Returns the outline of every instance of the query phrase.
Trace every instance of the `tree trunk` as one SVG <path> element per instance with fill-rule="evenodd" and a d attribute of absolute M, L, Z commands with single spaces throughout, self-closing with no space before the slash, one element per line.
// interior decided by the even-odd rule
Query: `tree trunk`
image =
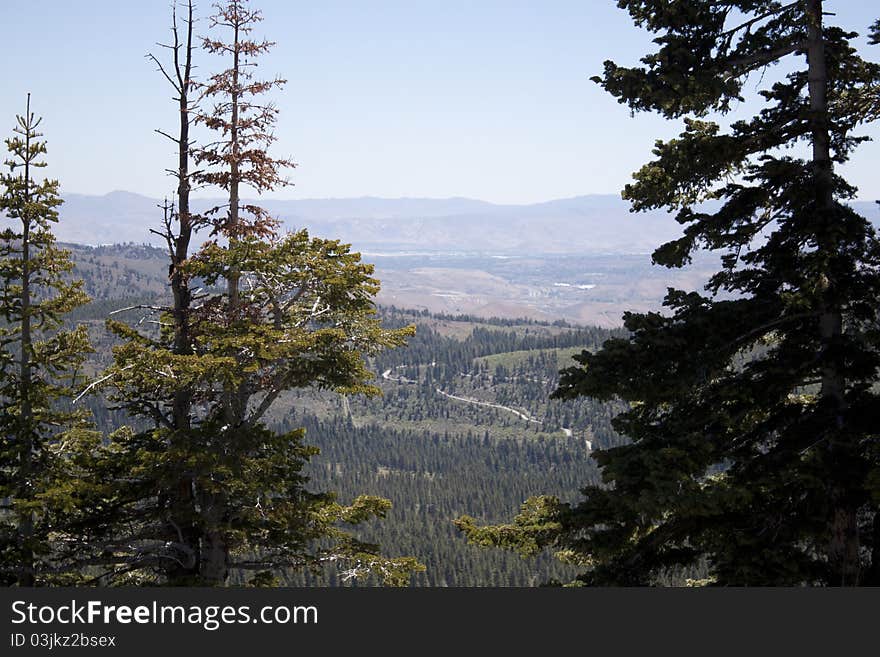
<path fill-rule="evenodd" d="M 32 369 L 30 359 L 32 345 L 30 272 L 30 220 L 28 208 L 30 204 L 30 175 L 29 168 L 31 156 L 30 149 L 31 130 L 29 126 L 25 131 L 24 194 L 25 208 L 22 214 L 22 264 L 21 319 L 20 388 L 21 407 L 19 423 L 19 496 L 23 498 L 33 497 L 33 492 L 30 479 L 33 471 L 33 456 L 34 446 L 32 420 L 33 412 L 31 400 L 32 388 Z M 32 587 L 35 583 L 34 566 L 35 557 L 32 543 L 34 531 L 34 520 L 32 511 L 28 511 L 19 517 L 19 529 L 22 569 L 18 575 L 18 586 Z M 28 94 L 27 109 L 25 119 L 30 127 L 30 94 Z"/>
<path fill-rule="evenodd" d="M 230 243 L 236 239 L 240 220 L 239 213 L 239 181 L 240 177 L 239 162 L 240 148 L 238 131 L 239 125 L 239 69 L 240 65 L 239 18 L 236 14 L 234 30 L 232 80 L 230 133 L 231 151 L 230 178 L 230 202 L 228 223 L 230 231 Z M 234 312 L 237 307 L 239 296 L 239 274 L 233 267 L 228 278 L 228 291 L 230 304 Z"/>
<path fill-rule="evenodd" d="M 863 583 L 868 586 L 880 587 L 880 509 L 874 508 L 872 539 L 871 562 L 870 569 Z"/>
<path fill-rule="evenodd" d="M 857 504 L 850 493 L 844 466 L 847 452 L 844 419 L 846 409 L 844 365 L 840 358 L 826 359 L 822 370 L 820 396 L 824 406 L 833 414 L 834 426 L 829 428 L 828 453 L 831 470 L 829 481 L 829 499 L 830 503 L 828 560 L 834 582 L 845 586 L 859 584 L 859 535 L 857 521 Z M 808 86 L 810 103 L 813 177 L 815 194 L 815 212 L 819 215 L 821 229 L 816 242 L 829 263 L 840 253 L 837 239 L 833 238 L 832 222 L 834 221 L 833 166 L 831 158 L 827 100 L 827 70 L 823 35 L 822 0 L 807 0 L 808 38 Z M 828 271 L 818 283 L 822 290 L 819 311 L 820 344 L 824 353 L 834 350 L 843 333 L 843 321 L 837 286 L 832 272 Z"/>
<path fill-rule="evenodd" d="M 226 502 L 224 494 L 212 493 L 202 495 L 200 508 L 207 527 L 203 534 L 201 547 L 200 584 L 204 586 L 222 586 L 226 583 L 229 572 L 229 549 L 225 536 L 224 520 L 226 509 Z"/>
<path fill-rule="evenodd" d="M 221 524 L 222 511 L 225 507 L 225 499 L 221 492 L 210 494 L 210 501 L 200 507 L 205 526 L 201 549 L 201 583 L 210 586 L 219 586 L 224 584 L 228 575 L 229 552 Z M 232 50 L 233 58 L 231 92 L 229 207 L 227 222 L 227 235 L 231 247 L 238 239 L 240 219 L 239 194 L 240 170 L 239 165 L 240 147 L 239 140 L 240 18 L 237 9 L 232 20 L 234 33 Z M 238 409 L 242 397 L 241 390 L 227 387 L 223 395 L 224 416 L 227 427 L 225 440 L 230 440 L 240 419 Z M 239 306 L 239 273 L 233 263 L 230 269 L 227 280 L 230 320 L 236 322 Z M 221 445 L 218 449 L 226 449 Z"/>
<path fill-rule="evenodd" d="M 193 229 L 190 211 L 190 190 L 189 169 L 190 141 L 189 132 L 190 124 L 188 92 L 191 84 L 193 21 L 192 1 L 188 5 L 186 53 L 182 72 L 175 56 L 175 67 L 179 83 L 178 186 L 178 233 L 175 240 L 169 275 L 173 296 L 174 354 L 192 355 L 190 328 L 191 295 L 188 278 L 182 268 L 186 262 Z M 201 540 L 196 515 L 193 478 L 191 474 L 183 474 L 169 496 L 172 540 L 183 542 L 189 553 L 166 570 L 169 585 L 191 585 L 197 582 L 200 565 L 199 545 Z M 172 403 L 172 421 L 174 429 L 171 439 L 172 443 L 188 440 L 191 432 L 192 389 L 179 387 L 174 393 Z M 175 15 L 175 46 L 177 24 Z"/>

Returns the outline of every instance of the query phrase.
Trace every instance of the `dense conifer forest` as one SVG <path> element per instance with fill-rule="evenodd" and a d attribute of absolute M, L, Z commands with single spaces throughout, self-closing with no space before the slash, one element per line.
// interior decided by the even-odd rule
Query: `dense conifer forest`
<path fill-rule="evenodd" d="M 335 491 L 343 502 L 365 493 L 389 499 L 393 505 L 385 518 L 358 529 L 358 537 L 381 546 L 383 553 L 413 555 L 427 567 L 412 577 L 413 586 L 531 586 L 572 580 L 577 571 L 558 562 L 549 552 L 527 560 L 504 549 L 486 550 L 468 545 L 453 522 L 467 512 L 487 522 L 499 522 L 513 514 L 527 497 L 550 491 L 565 499 L 574 499 L 584 481 L 598 481 L 598 473 L 589 456 L 591 448 L 614 445 L 619 439 L 609 425 L 615 405 L 548 401 L 561 369 L 575 352 L 598 348 L 605 339 L 620 332 L 528 320 L 484 319 L 381 307 L 380 314 L 385 326 L 417 325 L 407 345 L 378 356 L 369 363 L 384 392 L 379 399 L 300 390 L 282 398 L 272 420 L 279 430 L 306 429 L 306 443 L 320 449 L 306 468 L 310 489 Z M 148 273 L 137 279 L 132 262 L 156 256 L 155 250 L 131 245 L 92 248 L 72 246 L 77 272 L 91 289 L 93 301 L 68 316 L 70 324 L 89 326 L 95 350 L 90 365 L 97 372 L 117 341 L 103 330 L 103 322 L 112 312 L 158 300 L 148 294 L 155 279 Z M 375 585 L 377 580 L 348 580 L 334 568 L 315 573 L 288 572 L 283 581 L 290 585 Z M 97 396 L 86 402 L 102 431 L 132 420 Z M 518 410 L 536 419 L 530 422 L 510 411 L 450 399 L 437 390 Z M 120 280 L 141 296 L 115 298 Z M 136 309 L 121 314 L 137 315 Z"/>

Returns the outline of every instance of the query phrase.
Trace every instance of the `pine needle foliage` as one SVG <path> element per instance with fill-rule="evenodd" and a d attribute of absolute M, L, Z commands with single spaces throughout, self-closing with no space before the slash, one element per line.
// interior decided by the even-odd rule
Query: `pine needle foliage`
<path fill-rule="evenodd" d="M 85 413 L 71 408 L 70 401 L 81 378 L 79 368 L 91 350 L 85 327 L 62 329 L 65 314 L 88 302 L 80 281 L 71 279 L 73 264 L 67 251 L 57 247 L 52 231 L 61 203 L 58 180 L 35 180 L 36 171 L 45 167 L 46 143 L 38 129 L 42 121 L 31 111 L 29 94 L 25 114 L 18 116 L 12 137 L 5 140 L 8 155 L 4 162 L 10 171 L 0 174 L 0 223 L 0 361 L 0 562 L 0 583 L 5 585 L 34 586 L 54 582 L 64 573 L 56 558 L 57 543 L 65 527 L 66 512 L 76 497 L 69 494 L 71 456 L 94 445 L 96 438 Z"/>

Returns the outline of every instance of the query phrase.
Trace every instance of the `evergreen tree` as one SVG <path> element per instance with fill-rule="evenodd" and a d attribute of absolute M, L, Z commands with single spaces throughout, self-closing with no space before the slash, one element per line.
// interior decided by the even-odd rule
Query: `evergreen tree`
<path fill-rule="evenodd" d="M 209 113 L 201 113 L 197 119 L 219 137 L 195 152 L 195 160 L 206 168 L 197 178 L 203 184 L 218 186 L 228 193 L 228 207 L 214 207 L 208 214 L 215 216 L 214 233 L 227 240 L 229 249 L 213 249 L 213 265 L 223 269 L 227 293 L 226 314 L 229 319 L 242 318 L 239 292 L 241 263 L 236 262 L 235 254 L 248 251 L 237 248 L 241 242 L 254 243 L 274 233 L 277 224 L 260 206 L 250 205 L 241 208 L 240 188 L 242 184 L 251 186 L 258 193 L 288 184 L 281 171 L 294 165 L 292 161 L 274 159 L 267 150 L 275 139 L 272 130 L 278 110 L 271 102 L 259 102 L 261 95 L 282 86 L 285 81 L 280 79 L 266 81 L 254 79 L 255 59 L 270 50 L 272 42 L 249 39 L 254 26 L 262 21 L 261 11 L 251 8 L 246 0 L 231 0 L 212 5 L 217 12 L 209 18 L 211 29 L 231 31 L 229 42 L 219 38 L 204 37 L 202 45 L 206 52 L 223 56 L 230 66 L 211 77 L 203 87 L 203 96 L 214 103 Z M 226 384 L 223 396 L 226 427 L 236 427 L 243 422 L 250 394 L 243 380 L 235 387 Z M 216 545 L 207 568 L 217 580 L 225 578 L 227 545 L 218 533 L 210 538 Z M 219 510 L 226 503 L 217 496 L 210 505 Z"/>
<path fill-rule="evenodd" d="M 863 139 L 854 133 L 859 124 L 873 117 L 867 108 L 880 83 L 880 67 L 861 58 L 849 43 L 855 35 L 829 23 L 821 0 L 708 2 L 618 1 L 636 23 L 656 34 L 657 50 L 642 59 L 643 67 L 625 68 L 608 61 L 598 83 L 631 109 L 685 120 L 681 137 L 655 145 L 655 159 L 638 171 L 623 193 L 637 211 L 667 207 L 676 213 L 684 235 L 654 251 L 655 264 L 681 268 L 700 247 L 720 253 L 721 267 L 701 293 L 669 289 L 663 313 L 625 314 L 629 338 L 609 340 L 597 354 L 582 353 L 579 366 L 565 370 L 555 396 L 626 400 L 630 406 L 613 423 L 632 443 L 593 453 L 603 470 L 604 485 L 584 488 L 585 500 L 572 506 L 549 497 L 531 499 L 512 525 L 479 527 L 468 517 L 458 523 L 472 541 L 532 551 L 548 544 L 585 569 L 582 581 L 595 584 L 655 584 L 676 569 L 707 570 L 707 581 L 723 585 L 880 584 L 880 516 L 878 298 L 880 294 L 880 247 L 873 227 L 846 204 L 857 191 L 834 171 Z M 758 92 L 762 107 L 754 116 L 722 125 L 719 118 L 738 107 L 756 74 L 785 59 L 792 71 Z"/>
<path fill-rule="evenodd" d="M 163 235 L 168 241 L 174 306 L 138 306 L 156 319 L 133 326 L 112 319 L 108 326 L 125 342 L 114 349 L 114 364 L 102 379 L 111 399 L 135 419 L 134 429 L 116 433 L 110 450 L 95 465 L 107 485 L 93 495 L 106 520 L 85 519 L 97 560 L 111 567 L 105 575 L 116 581 L 222 586 L 233 578 L 255 584 L 270 584 L 282 569 L 318 567 L 327 560 L 348 564 L 355 575 L 375 574 L 388 583 L 405 583 L 410 572 L 421 567 L 415 560 L 381 558 L 376 546 L 359 541 L 339 527 L 386 514 L 388 500 L 361 495 L 349 507 L 337 503 L 333 495 L 309 493 L 302 467 L 316 451 L 303 443 L 303 430 L 273 431 L 266 416 L 276 399 L 291 388 L 314 386 L 373 394 L 364 358 L 402 343 L 410 329 L 382 329 L 371 302 L 378 289 L 371 267 L 337 241 L 310 239 L 304 231 L 284 237 L 275 234 L 274 223 L 260 208 L 238 205 L 240 183 L 262 192 L 281 180 L 277 170 L 288 162 L 274 160 L 266 153 L 274 112 L 241 99 L 272 87 L 250 82 L 239 54 L 254 55 L 267 47 L 238 39 L 259 16 L 234 2 L 219 8 L 212 25 L 234 27 L 234 71 L 214 77 L 204 90 L 205 96 L 231 94 L 232 101 L 219 100 L 213 117 L 197 113 L 185 97 L 190 88 L 191 12 L 185 46 L 174 31 L 172 82 L 178 94 L 181 131 L 173 140 L 179 145 L 178 210 L 166 204 Z M 198 218 L 187 211 L 189 182 L 220 185 L 230 193 L 230 205 Z M 187 132 L 193 115 L 231 140 L 193 150 Z M 192 228 L 208 224 L 215 238 L 192 255 L 187 250 Z M 206 165 L 200 172 L 189 172 L 189 157 Z M 227 52 L 219 42 L 205 40 L 207 50 Z M 191 281 L 198 280 L 204 291 L 190 292 Z M 179 66 L 178 51 L 186 53 Z"/>
<path fill-rule="evenodd" d="M 91 349 L 85 327 L 61 331 L 64 314 L 88 302 L 80 281 L 71 280 L 72 263 L 68 252 L 57 247 L 50 226 L 57 221 L 57 208 L 61 203 L 56 180 L 35 181 L 35 171 L 47 165 L 41 158 L 48 151 L 38 128 L 41 122 L 31 111 L 29 94 L 25 114 L 18 117 L 14 136 L 5 142 L 10 155 L 5 163 L 11 171 L 1 175 L 0 217 L 7 225 L 0 234 L 0 402 L 3 409 L 0 415 L 0 583 L 32 586 L 48 582 L 56 571 L 53 538 L 62 527 L 64 514 L 65 462 L 75 446 L 93 438 L 84 413 L 67 409 L 64 399 L 71 397 L 78 369 Z"/>
<path fill-rule="evenodd" d="M 274 43 L 254 40 L 250 35 L 263 16 L 245 0 L 231 0 L 213 5 L 217 12 L 209 18 L 212 29 L 225 31 L 230 39 L 204 37 L 203 49 L 226 58 L 228 68 L 212 76 L 203 88 L 203 96 L 214 103 L 209 113 L 201 113 L 198 120 L 218 136 L 194 153 L 195 160 L 206 168 L 197 177 L 200 183 L 218 186 L 228 193 L 228 206 L 214 208 L 214 233 L 227 244 L 210 243 L 201 251 L 197 273 L 209 284 L 225 283 L 225 294 L 213 295 L 200 309 L 212 353 L 226 357 L 232 370 L 223 382 L 216 418 L 232 443 L 260 427 L 264 415 L 284 390 L 311 385 L 334 388 L 342 392 L 378 393 L 378 389 L 365 383 L 373 376 L 366 368 L 363 358 L 400 344 L 411 330 L 384 330 L 374 315 L 372 298 L 378 291 L 378 282 L 371 278 L 372 269 L 338 242 L 310 239 L 304 231 L 283 238 L 277 234 L 277 222 L 257 204 L 242 205 L 240 191 L 243 185 L 260 194 L 289 184 L 282 170 L 296 166 L 291 160 L 275 158 L 267 151 L 275 140 L 273 129 L 278 111 L 274 104 L 261 99 L 263 95 L 284 85 L 284 79 L 255 80 L 256 58 L 270 50 Z M 208 580 L 219 582 L 226 577 L 230 549 L 224 530 L 209 532 L 203 570 Z M 222 527 L 235 504 L 218 489 L 201 506 L 214 516 L 213 526 Z M 384 513 L 388 501 L 363 497 L 357 502 L 376 516 Z"/>

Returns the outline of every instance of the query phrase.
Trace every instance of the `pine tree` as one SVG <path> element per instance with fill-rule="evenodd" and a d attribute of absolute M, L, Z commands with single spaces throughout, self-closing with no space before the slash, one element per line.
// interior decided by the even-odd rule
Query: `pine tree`
<path fill-rule="evenodd" d="M 316 385 L 346 392 L 373 394 L 378 390 L 366 383 L 372 376 L 365 367 L 364 358 L 401 343 L 410 330 L 384 330 L 375 317 L 371 297 L 378 293 L 378 282 L 370 277 L 373 267 L 361 264 L 359 256 L 337 241 L 310 239 L 305 231 L 284 237 L 277 234 L 277 223 L 260 205 L 241 203 L 240 190 L 244 185 L 259 194 L 290 184 L 281 172 L 296 165 L 291 160 L 275 158 L 267 151 L 275 140 L 273 129 L 278 112 L 276 105 L 260 98 L 285 84 L 284 79 L 262 80 L 255 79 L 256 60 L 275 44 L 250 38 L 254 27 L 262 21 L 261 11 L 251 8 L 246 0 L 231 0 L 214 5 L 216 12 L 210 19 L 211 29 L 227 31 L 229 39 L 204 37 L 203 49 L 227 58 L 228 68 L 212 76 L 203 88 L 203 96 L 214 101 L 211 111 L 200 115 L 198 120 L 219 137 L 195 152 L 195 160 L 206 168 L 198 176 L 199 183 L 218 186 L 228 193 L 228 206 L 214 208 L 214 233 L 227 244 L 209 243 L 200 255 L 198 275 L 210 284 L 225 283 L 225 294 L 215 295 L 202 306 L 203 326 L 211 327 L 213 353 L 227 355 L 237 374 L 225 380 L 220 400 L 221 430 L 230 434 L 230 443 L 262 427 L 262 419 L 279 395 L 292 388 Z M 218 583 L 227 577 L 230 548 L 224 531 L 211 533 L 203 570 L 207 579 Z M 219 489 L 202 506 L 215 516 L 214 525 L 226 524 L 231 503 Z M 376 515 L 383 514 L 388 501 L 363 497 L 356 503 Z"/>
<path fill-rule="evenodd" d="M 316 451 L 305 444 L 303 430 L 275 432 L 267 414 L 278 397 L 292 388 L 314 386 L 349 392 L 375 393 L 364 358 L 401 343 L 411 330 L 384 330 L 376 319 L 372 299 L 379 289 L 371 268 L 340 242 L 310 238 L 305 232 L 279 237 L 268 214 L 253 206 L 238 207 L 238 185 L 245 184 L 261 192 L 281 179 L 277 172 L 286 162 L 273 160 L 260 146 L 272 143 L 268 131 L 274 112 L 242 100 L 242 94 L 259 93 L 261 83 L 238 85 L 250 75 L 230 74 L 231 92 L 216 75 L 203 91 L 209 96 L 232 93 L 235 100 L 215 105 L 216 120 L 197 112 L 185 99 L 191 50 L 189 29 L 185 47 L 174 33 L 172 81 L 178 93 L 181 129 L 179 134 L 178 209 L 166 204 L 163 235 L 168 242 L 174 306 L 138 306 L 152 317 L 153 325 L 110 320 L 109 327 L 124 342 L 114 349 L 114 364 L 102 378 L 109 397 L 134 418 L 133 429 L 117 432 L 110 448 L 94 466 L 107 484 L 92 496 L 102 503 L 104 522 L 84 518 L 97 561 L 109 566 L 105 577 L 117 582 L 222 585 L 234 578 L 254 584 L 269 584 L 285 569 L 319 568 L 328 561 L 348 564 L 353 575 L 377 574 L 388 583 L 401 584 L 420 566 L 415 560 L 382 558 L 376 546 L 360 542 L 339 527 L 384 515 L 388 501 L 363 495 L 346 507 L 331 495 L 309 493 L 302 467 Z M 230 193 L 230 205 L 198 218 L 185 210 L 189 182 L 219 185 Z M 193 150 L 186 133 L 194 116 L 232 140 Z M 210 226 L 214 239 L 192 254 L 180 246 L 192 236 L 183 226 Z M 232 3 L 212 19 L 215 27 L 239 18 L 240 3 Z M 229 52 L 255 54 L 263 49 L 238 40 Z M 199 172 L 189 172 L 189 157 L 206 166 Z M 185 74 L 179 70 L 178 49 L 185 48 Z M 240 22 L 235 34 L 246 34 L 248 24 Z M 205 40 L 208 50 L 223 49 L 215 42 Z M 204 289 L 189 292 L 193 279 Z M 221 118 L 227 110 L 235 120 Z M 245 13 L 249 22 L 259 14 Z"/>
<path fill-rule="evenodd" d="M 31 111 L 29 94 L 25 114 L 18 117 L 14 136 L 5 142 L 10 155 L 5 163 L 11 171 L 0 176 L 3 192 L 0 198 L 0 217 L 6 225 L 0 236 L 0 306 L 3 315 L 0 331 L 0 485 L 0 583 L 30 586 L 46 583 L 56 573 L 53 537 L 61 529 L 65 502 L 58 486 L 65 487 L 65 462 L 74 445 L 93 437 L 84 413 L 70 410 L 64 400 L 72 396 L 79 368 L 91 349 L 85 327 L 62 331 L 63 315 L 87 302 L 81 281 L 71 280 L 72 263 L 66 250 L 57 248 L 51 226 L 57 219 L 57 208 L 62 202 L 58 194 L 58 180 L 34 180 L 36 170 L 47 165 L 41 158 L 48 151 L 38 128 L 41 122 Z"/>
<path fill-rule="evenodd" d="M 669 289 L 662 312 L 624 315 L 631 338 L 609 340 L 597 354 L 582 353 L 579 367 L 564 370 L 556 398 L 625 399 L 630 409 L 614 418 L 614 426 L 630 443 L 594 453 L 606 485 L 584 488 L 585 500 L 572 506 L 547 497 L 530 500 L 512 526 L 479 527 L 468 517 L 458 523 L 474 542 L 511 545 L 531 552 L 548 545 L 584 568 L 584 583 L 650 585 L 674 571 L 706 574 L 706 582 L 737 585 L 880 584 L 880 476 L 878 442 L 878 296 L 880 292 L 880 248 L 874 228 L 846 203 L 857 191 L 834 171 L 864 139 L 854 131 L 871 116 L 868 102 L 880 84 L 880 67 L 861 58 L 849 43 L 854 34 L 827 23 L 821 0 L 669 3 L 652 0 L 620 0 L 637 25 L 656 33 L 657 50 L 642 59 L 643 67 L 625 68 L 608 61 L 599 83 L 633 111 L 655 111 L 669 119 L 684 118 L 685 130 L 678 138 L 656 144 L 653 161 L 643 167 L 623 192 L 635 211 L 669 208 L 683 227 L 683 236 L 655 250 L 654 264 L 682 268 L 699 247 L 720 253 L 721 267 L 701 293 Z M 757 75 L 783 59 L 792 70 L 756 94 L 762 108 L 750 118 L 721 123 L 745 98 Z"/>
<path fill-rule="evenodd" d="M 206 168 L 198 177 L 199 183 L 217 186 L 227 192 L 229 202 L 224 216 L 223 207 L 215 207 L 208 213 L 216 216 L 214 233 L 228 240 L 229 249 L 214 251 L 213 264 L 224 269 L 228 301 L 227 308 L 229 318 L 242 313 L 239 288 L 241 278 L 240 265 L 234 258 L 240 241 L 253 242 L 274 234 L 276 223 L 260 207 L 253 205 L 241 207 L 240 188 L 244 183 L 259 193 L 289 184 L 280 174 L 284 169 L 296 166 L 292 161 L 273 159 L 267 150 L 275 139 L 272 130 L 278 111 L 272 103 L 258 101 L 261 95 L 284 85 L 282 78 L 268 81 L 254 79 L 255 59 L 269 51 L 274 44 L 249 38 L 254 26 L 262 21 L 261 11 L 251 8 L 246 0 L 230 0 L 212 5 L 216 11 L 209 19 L 211 28 L 232 32 L 228 42 L 218 38 L 203 37 L 203 50 L 230 60 L 229 67 L 211 77 L 203 89 L 203 97 L 214 102 L 210 112 L 199 114 L 199 121 L 219 137 L 194 153 L 195 160 Z M 235 388 L 227 386 L 224 392 L 225 426 L 234 427 L 242 423 L 250 394 L 243 381 Z M 212 573 L 210 577 L 218 581 L 226 576 L 227 546 L 217 533 L 211 539 L 216 545 L 206 569 Z M 210 506 L 220 509 L 225 503 L 217 498 Z"/>

